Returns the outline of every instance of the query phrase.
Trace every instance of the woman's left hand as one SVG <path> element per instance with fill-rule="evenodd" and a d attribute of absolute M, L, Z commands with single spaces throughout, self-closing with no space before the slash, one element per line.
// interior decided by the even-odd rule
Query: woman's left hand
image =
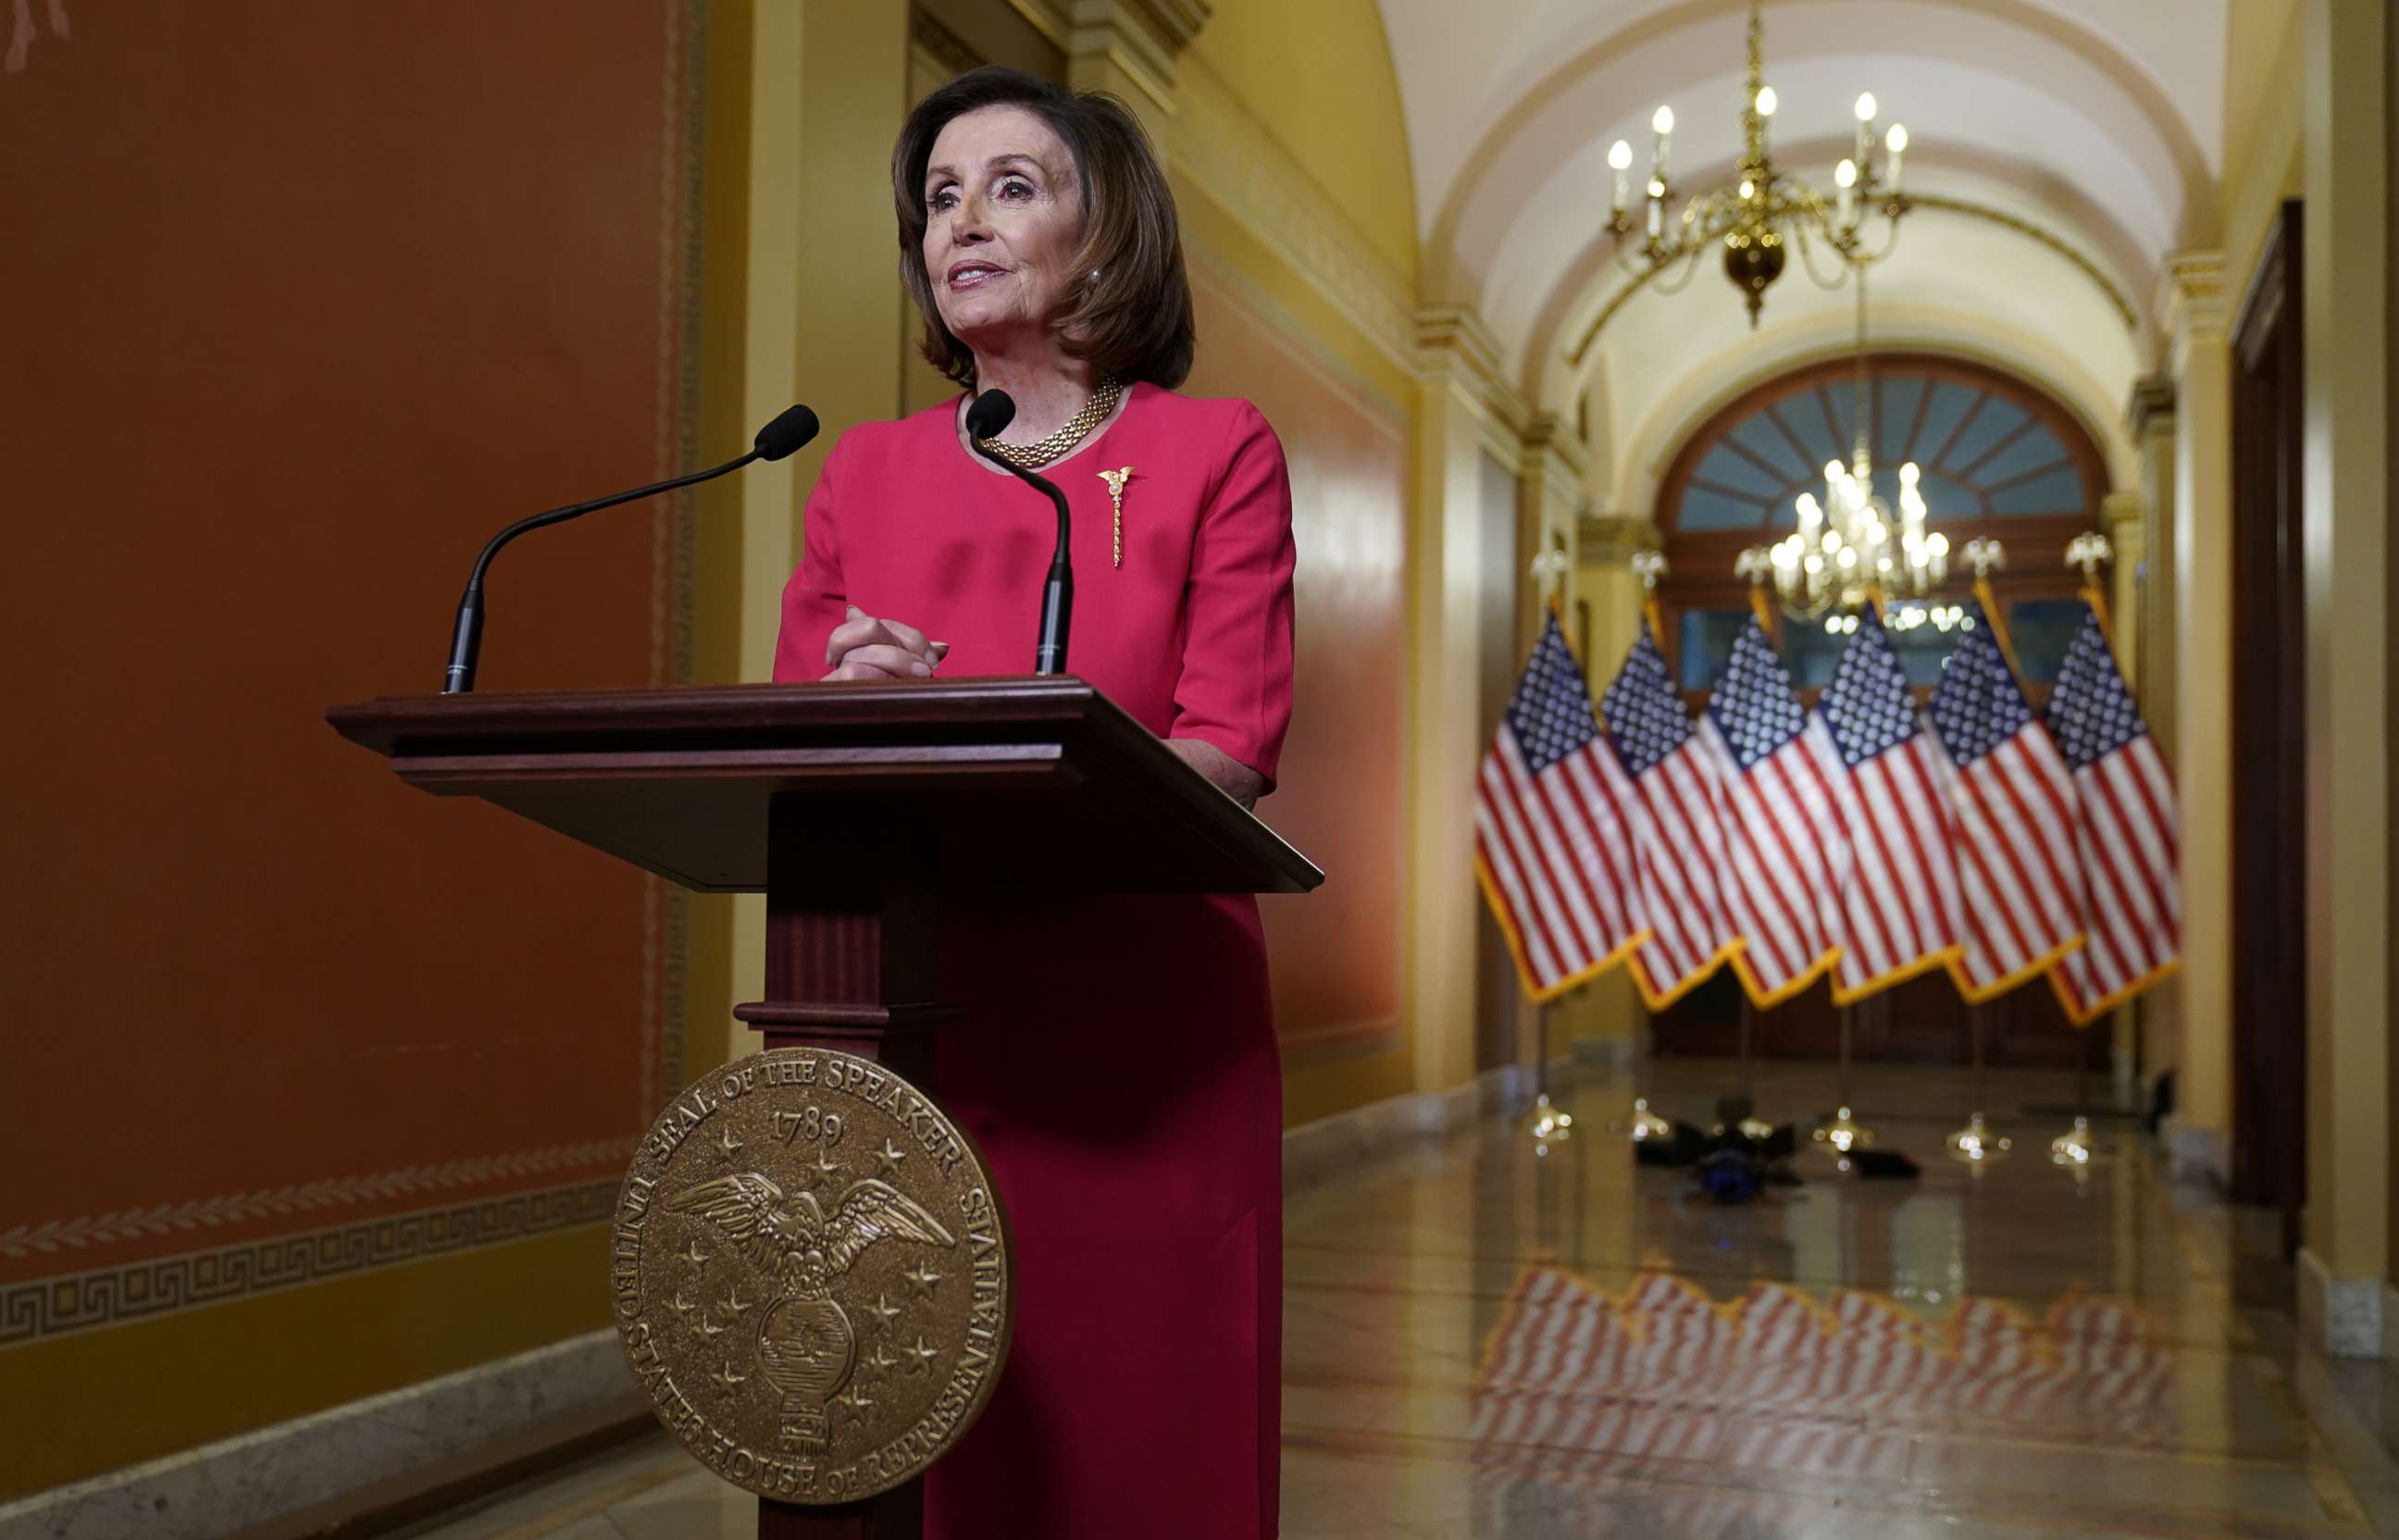
<path fill-rule="evenodd" d="M 1255 802 L 1266 787 L 1264 777 L 1204 739 L 1187 738 L 1167 738 L 1166 747 L 1246 809 L 1254 810 Z"/>

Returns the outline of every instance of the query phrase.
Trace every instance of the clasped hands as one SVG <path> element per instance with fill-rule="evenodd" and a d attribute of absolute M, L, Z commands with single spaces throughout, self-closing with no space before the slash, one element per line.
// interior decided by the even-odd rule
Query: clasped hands
<path fill-rule="evenodd" d="M 898 620 L 870 616 L 854 604 L 847 606 L 846 620 L 830 634 L 826 653 L 827 681 L 902 681 L 930 677 L 947 653 L 949 643 L 928 640 L 923 631 Z"/>
<path fill-rule="evenodd" d="M 907 681 L 931 677 L 948 651 L 948 643 L 930 640 L 915 627 L 894 619 L 871 616 L 853 604 L 847 607 L 846 620 L 830 634 L 826 651 L 827 681 Z M 1196 738 L 1169 738 L 1165 746 L 1245 807 L 1253 807 L 1265 787 L 1264 777 L 1209 743 Z"/>

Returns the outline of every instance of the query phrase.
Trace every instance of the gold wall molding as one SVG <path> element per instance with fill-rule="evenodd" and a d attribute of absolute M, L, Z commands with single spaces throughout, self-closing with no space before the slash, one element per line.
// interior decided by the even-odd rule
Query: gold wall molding
<path fill-rule="evenodd" d="M 925 54 L 941 71 L 954 75 L 967 73 L 987 62 L 939 19 L 920 7 L 913 7 L 911 13 L 911 45 Z"/>
<path fill-rule="evenodd" d="M 1114 88 L 1121 82 L 1133 86 L 1156 112 L 1171 115 L 1177 111 L 1178 61 L 1213 13 L 1212 0 L 1010 0 L 1010 7 L 1066 57 L 1069 83 L 1079 88 Z"/>
<path fill-rule="evenodd" d="M 630 1135 L 416 1166 L 371 1175 L 332 1178 L 33 1223 L 24 1222 L 0 1232 L 0 1257 L 19 1259 L 352 1205 L 405 1197 L 430 1192 L 622 1163 L 630 1155 L 636 1140 Z"/>
<path fill-rule="evenodd" d="M 510 1241 L 580 1225 L 605 1223 L 621 1183 L 614 1179 L 473 1200 L 28 1282 L 0 1287 L 0 1348 L 285 1289 L 371 1269 Z"/>
<path fill-rule="evenodd" d="M 1577 559 L 1581 563 L 1621 562 L 1639 551 L 1663 549 L 1664 539 L 1657 525 L 1647 516 L 1631 513 L 1589 513 L 1581 516 L 1577 522 Z"/>
<path fill-rule="evenodd" d="M 1486 445 L 1512 474 L 1522 474 L 1526 439 L 1536 416 L 1530 404 L 1507 375 L 1498 343 L 1476 313 L 1461 306 L 1428 306 L 1416 313 L 1416 369 L 1428 381 L 1446 378 L 1472 408 L 1484 426 Z"/>
<path fill-rule="evenodd" d="M 2187 340 L 2221 340 L 2227 333 L 2230 303 L 2225 285 L 2226 261 L 2222 250 L 2208 249 L 2174 251 L 2163 259 L 2152 298 L 2152 314 L 2170 352 Z"/>
<path fill-rule="evenodd" d="M 1314 180 L 1202 61 L 1189 57 L 1180 72 L 1178 97 L 1182 119 L 1168 151 L 1168 161 L 1314 290 L 1399 369 L 1414 374 L 1418 366 L 1413 288 L 1336 208 Z"/>
<path fill-rule="evenodd" d="M 686 474 L 699 466 L 701 291 L 709 0 L 686 0 L 663 7 L 662 128 L 659 165 L 659 290 L 656 320 L 657 382 L 654 453 L 659 480 Z M 646 1122 L 683 1084 L 686 1068 L 691 895 L 650 874 L 642 874 L 644 948 L 636 1118 Z M 686 489 L 658 500 L 653 518 L 650 685 L 688 685 L 696 679 L 699 493 Z"/>
<path fill-rule="evenodd" d="M 1572 486 L 1578 493 L 1589 471 L 1589 452 L 1561 413 L 1542 410 L 1530 413 L 1524 435 L 1525 449 L 1528 459 L 1538 454 L 1546 457 L 1543 472 L 1556 493 Z"/>
<path fill-rule="evenodd" d="M 2129 394 L 2123 419 L 2126 434 L 2137 444 L 2145 442 L 2152 433 L 2173 434 L 2176 404 L 2176 388 L 2173 379 L 2162 372 L 2144 376 L 2135 380 Z"/>

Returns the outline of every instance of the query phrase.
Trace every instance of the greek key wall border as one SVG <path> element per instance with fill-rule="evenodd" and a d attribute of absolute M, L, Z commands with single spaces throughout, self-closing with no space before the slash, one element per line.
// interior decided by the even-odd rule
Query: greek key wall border
<path fill-rule="evenodd" d="M 0 1288 L 0 1349 L 81 1331 L 129 1322 L 409 1262 L 606 1221 L 620 1185 L 613 1179 L 445 1206 Z"/>

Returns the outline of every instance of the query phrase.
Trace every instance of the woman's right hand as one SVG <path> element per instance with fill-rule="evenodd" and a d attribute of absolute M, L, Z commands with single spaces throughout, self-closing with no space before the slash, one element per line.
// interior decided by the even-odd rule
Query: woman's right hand
<path fill-rule="evenodd" d="M 846 621 L 832 632 L 826 649 L 827 681 L 902 681 L 929 677 L 946 654 L 949 643 L 929 641 L 920 629 L 897 620 L 869 616 L 854 604 L 847 606 Z"/>

